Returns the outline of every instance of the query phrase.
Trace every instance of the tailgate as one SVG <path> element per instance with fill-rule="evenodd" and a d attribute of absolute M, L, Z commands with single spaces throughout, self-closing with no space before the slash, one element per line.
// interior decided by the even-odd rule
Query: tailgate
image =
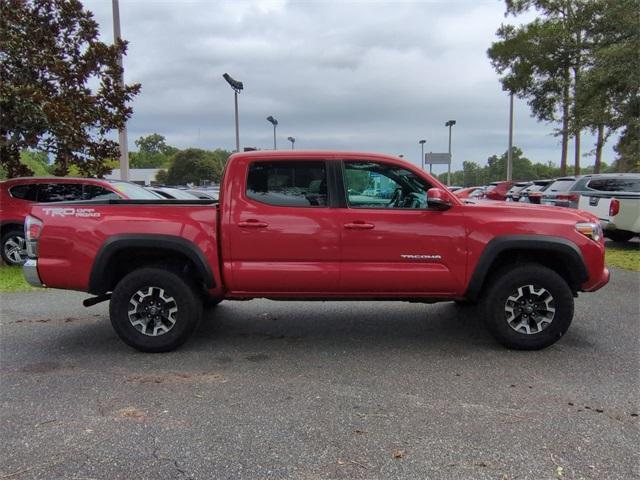
<path fill-rule="evenodd" d="M 609 210 L 612 198 L 607 196 L 597 195 L 581 195 L 578 204 L 578 209 L 592 213 L 602 220 L 610 220 L 609 214 Z"/>

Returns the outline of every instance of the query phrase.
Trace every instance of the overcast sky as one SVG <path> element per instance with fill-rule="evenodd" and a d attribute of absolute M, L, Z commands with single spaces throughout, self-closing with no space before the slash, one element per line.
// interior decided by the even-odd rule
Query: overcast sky
<path fill-rule="evenodd" d="M 235 149 L 233 93 L 221 76 L 226 72 L 245 83 L 239 98 L 241 147 L 272 148 L 272 128 L 265 118 L 272 114 L 278 121 L 278 148 L 290 148 L 287 136 L 296 137 L 296 148 L 361 150 L 400 154 L 417 164 L 420 157 L 419 139 L 427 139 L 425 151 L 447 152 L 448 132 L 444 121 L 456 119 L 452 140 L 454 169 L 467 159 L 483 164 L 489 156 L 507 150 L 508 100 L 485 54 L 500 23 L 521 21 L 504 17 L 504 2 L 495 0 L 396 2 L 260 1 L 172 1 L 120 0 L 122 37 L 130 42 L 125 62 L 125 82 L 140 82 L 143 90 L 133 103 L 134 114 L 128 125 L 130 148 L 135 149 L 134 139 L 155 132 L 165 135 L 168 143 L 174 146 Z M 552 136 L 554 126 L 531 119 L 525 101 L 516 100 L 514 141 L 532 161 L 559 163 L 560 151 L 559 138 Z M 86 7 L 94 13 L 106 42 L 113 40 L 111 1 L 85 0 Z M 585 134 L 582 148 L 584 153 L 593 149 L 593 139 Z M 605 148 L 604 159 L 609 164 L 614 158 L 611 141 Z M 583 165 L 593 164 L 593 156 L 582 159 Z"/>

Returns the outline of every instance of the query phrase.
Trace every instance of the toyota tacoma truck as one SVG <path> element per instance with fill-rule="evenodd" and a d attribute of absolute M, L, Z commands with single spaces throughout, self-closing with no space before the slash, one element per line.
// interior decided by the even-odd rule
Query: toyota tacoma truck
<path fill-rule="evenodd" d="M 145 352 L 164 352 L 178 347 L 196 330 L 205 304 L 256 298 L 284 300 L 393 300 L 431 303 L 445 301 L 477 304 L 492 335 L 507 348 L 540 349 L 553 344 L 567 332 L 573 317 L 576 294 L 598 290 L 610 280 L 604 261 L 604 239 L 597 217 L 577 210 L 488 201 L 461 201 L 434 178 L 413 165 L 390 155 L 347 152 L 260 151 L 232 154 L 225 169 L 218 200 L 102 200 L 33 205 L 25 226 L 28 256 L 23 273 L 32 285 L 83 291 L 95 296 L 84 301 L 86 306 L 110 299 L 110 320 L 118 336 L 130 346 Z"/>

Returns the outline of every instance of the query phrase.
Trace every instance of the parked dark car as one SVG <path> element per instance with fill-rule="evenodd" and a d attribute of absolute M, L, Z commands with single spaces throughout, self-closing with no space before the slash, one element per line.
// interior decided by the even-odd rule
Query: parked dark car
<path fill-rule="evenodd" d="M 521 192 L 526 188 L 533 184 L 531 181 L 525 181 L 523 182 L 517 182 L 508 190 L 505 201 L 510 201 L 517 202 L 520 200 Z"/>
<path fill-rule="evenodd" d="M 529 186 L 523 189 L 520 193 L 520 197 L 519 201 L 525 203 L 540 204 L 543 193 L 555 180 L 550 179 L 548 180 L 536 180 Z"/>

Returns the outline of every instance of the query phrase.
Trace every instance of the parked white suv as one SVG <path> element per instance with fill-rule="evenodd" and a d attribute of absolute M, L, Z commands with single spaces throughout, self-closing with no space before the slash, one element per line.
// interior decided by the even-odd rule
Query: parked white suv
<path fill-rule="evenodd" d="M 591 212 L 599 217 L 605 236 L 615 241 L 625 242 L 640 234 L 640 174 L 621 174 L 619 175 L 592 179 L 589 183 L 589 187 L 593 192 L 582 192 L 578 204 L 579 209 Z"/>

